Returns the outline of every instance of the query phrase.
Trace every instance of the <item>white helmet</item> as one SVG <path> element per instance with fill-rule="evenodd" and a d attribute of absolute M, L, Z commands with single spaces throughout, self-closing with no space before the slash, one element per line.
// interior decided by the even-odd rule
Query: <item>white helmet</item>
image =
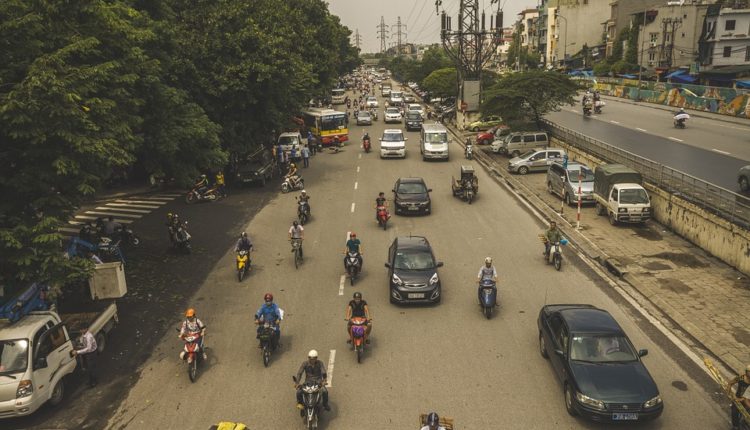
<path fill-rule="evenodd" d="M 487 264 L 491 264 L 492 262 L 492 258 L 488 256 L 488 257 L 485 258 L 485 263 Z"/>
<path fill-rule="evenodd" d="M 315 350 L 310 350 L 308 354 L 308 358 L 318 358 L 318 352 Z"/>
<path fill-rule="evenodd" d="M 302 189 L 304 190 L 301 190 L 301 194 L 306 194 L 306 190 Z"/>

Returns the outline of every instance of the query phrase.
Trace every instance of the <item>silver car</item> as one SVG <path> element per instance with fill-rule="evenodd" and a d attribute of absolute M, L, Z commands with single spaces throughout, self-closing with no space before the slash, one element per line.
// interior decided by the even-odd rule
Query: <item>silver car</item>
<path fill-rule="evenodd" d="M 737 180 L 739 187 L 741 191 L 747 193 L 750 189 L 750 165 L 742 167 L 738 173 Z"/>
<path fill-rule="evenodd" d="M 569 162 L 566 167 L 560 162 L 553 162 L 549 167 L 546 182 L 548 191 L 552 194 L 557 194 L 569 205 L 577 204 L 579 193 L 579 178 L 580 180 L 580 199 L 582 204 L 596 203 L 593 195 L 594 173 L 589 167 L 583 164 L 574 162 Z"/>
<path fill-rule="evenodd" d="M 367 111 L 359 111 L 356 118 L 356 124 L 359 125 L 372 125 L 372 115 Z"/>
<path fill-rule="evenodd" d="M 387 123 L 394 122 L 401 122 L 402 118 L 401 112 L 399 108 L 395 107 L 388 107 L 385 111 L 384 117 L 384 121 Z"/>
<path fill-rule="evenodd" d="M 523 175 L 533 171 L 547 171 L 549 166 L 554 162 L 562 162 L 565 155 L 565 150 L 554 148 L 556 149 L 548 149 L 532 150 L 518 157 L 513 158 L 509 161 L 507 169 L 512 173 L 518 173 Z"/>

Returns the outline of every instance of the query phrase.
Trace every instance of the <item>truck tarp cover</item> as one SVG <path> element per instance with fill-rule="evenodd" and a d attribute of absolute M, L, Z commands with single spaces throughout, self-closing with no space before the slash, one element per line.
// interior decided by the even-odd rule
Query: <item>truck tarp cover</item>
<path fill-rule="evenodd" d="M 605 197 L 613 185 L 620 183 L 631 183 L 642 184 L 642 177 L 640 173 L 626 166 L 619 164 L 605 164 L 598 166 L 595 170 L 595 174 L 594 189 L 595 193 Z"/>

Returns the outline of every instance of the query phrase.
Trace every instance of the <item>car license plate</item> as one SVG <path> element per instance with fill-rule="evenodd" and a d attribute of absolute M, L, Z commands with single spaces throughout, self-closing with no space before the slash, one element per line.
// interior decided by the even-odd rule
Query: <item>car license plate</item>
<path fill-rule="evenodd" d="M 252 179 L 246 178 L 241 181 L 245 183 L 249 182 L 252 182 Z"/>
<path fill-rule="evenodd" d="M 638 418 L 638 414 L 636 413 L 613 413 L 612 418 L 614 421 L 629 420 L 637 420 Z"/>
<path fill-rule="evenodd" d="M 418 209 L 418 208 L 414 206 L 411 206 L 407 209 L 413 211 L 419 210 Z"/>
<path fill-rule="evenodd" d="M 410 299 L 421 299 L 425 297 L 424 293 L 410 293 L 406 296 Z"/>

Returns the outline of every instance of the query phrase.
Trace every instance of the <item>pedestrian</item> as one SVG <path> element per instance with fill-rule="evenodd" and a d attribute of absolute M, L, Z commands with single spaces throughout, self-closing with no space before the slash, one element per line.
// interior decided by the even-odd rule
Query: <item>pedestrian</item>
<path fill-rule="evenodd" d="M 289 158 L 291 162 L 296 162 L 300 161 L 298 159 L 299 156 L 298 149 L 296 145 L 293 145 L 291 149 Z"/>
<path fill-rule="evenodd" d="M 93 388 L 97 385 L 96 368 L 96 359 L 97 343 L 87 324 L 83 327 L 84 333 L 81 338 L 82 348 L 73 351 L 73 355 L 80 356 L 82 365 L 88 375 L 89 382 L 89 387 Z"/>
<path fill-rule="evenodd" d="M 303 167 L 305 168 L 309 167 L 309 161 L 310 151 L 307 145 L 304 145 L 301 150 L 303 162 Z"/>
<path fill-rule="evenodd" d="M 277 166 L 278 164 L 279 174 L 283 176 L 285 167 L 284 164 L 284 153 L 283 148 L 280 144 L 276 146 Z"/>
<path fill-rule="evenodd" d="M 314 144 L 314 138 L 312 132 L 308 130 L 307 137 L 307 142 L 312 155 L 315 155 L 316 151 L 316 148 Z"/>
<path fill-rule="evenodd" d="M 216 173 L 215 178 L 215 184 L 219 192 L 222 197 L 227 197 L 227 193 L 225 184 L 225 180 L 224 175 L 222 170 L 220 170 Z"/>

